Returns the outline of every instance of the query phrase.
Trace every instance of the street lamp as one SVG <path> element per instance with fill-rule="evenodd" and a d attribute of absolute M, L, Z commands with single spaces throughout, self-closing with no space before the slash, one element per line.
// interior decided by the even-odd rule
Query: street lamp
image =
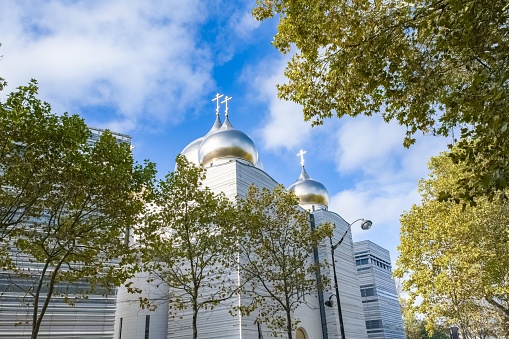
<path fill-rule="evenodd" d="M 450 328 L 450 338 L 453 339 L 459 339 L 459 328 L 457 326 L 453 326 L 451 327 Z"/>
<path fill-rule="evenodd" d="M 332 237 L 328 238 L 330 239 L 332 262 L 334 279 L 335 287 L 335 291 L 336 299 L 338 307 L 338 312 L 340 324 L 341 338 L 345 339 L 345 334 L 343 320 L 342 311 L 340 301 L 339 291 L 336 272 L 335 263 L 334 252 L 337 247 L 340 246 L 348 232 L 353 224 L 359 221 L 361 222 L 361 228 L 364 230 L 368 230 L 372 225 L 372 221 L 361 218 L 356 220 L 349 224 L 345 232 L 339 241 L 334 246 L 332 242 Z M 330 299 L 328 305 L 332 306 Z"/>

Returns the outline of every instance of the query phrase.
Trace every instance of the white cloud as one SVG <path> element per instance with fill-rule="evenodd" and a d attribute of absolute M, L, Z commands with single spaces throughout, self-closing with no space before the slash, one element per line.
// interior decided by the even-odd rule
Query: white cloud
<path fill-rule="evenodd" d="M 337 134 L 337 145 L 336 158 L 338 170 L 347 172 L 360 169 L 368 174 L 379 169 L 383 163 L 385 167 L 392 162 L 395 155 L 402 153 L 398 150 L 402 148 L 402 142 L 404 135 L 404 128 L 396 124 L 386 124 L 382 122 L 380 118 L 376 116 L 370 117 L 357 117 L 354 119 L 342 119 L 341 127 Z"/>
<path fill-rule="evenodd" d="M 358 224 L 351 226 L 355 241 L 367 239 L 372 241 L 387 249 L 391 252 L 391 258 L 394 263 L 398 256 L 396 248 L 399 243 L 399 231 L 400 227 L 399 220 L 400 216 L 404 210 L 409 210 L 413 204 L 419 202 L 419 196 L 416 190 L 416 183 L 411 181 L 403 183 L 398 183 L 391 185 L 376 185 L 376 182 L 364 182 L 352 188 L 338 193 L 331 198 L 331 202 L 329 208 L 342 216 L 346 221 L 351 222 L 359 218 L 365 218 L 373 221 L 373 226 L 370 230 L 365 232 L 361 230 Z"/>
<path fill-rule="evenodd" d="M 307 123 L 302 120 L 302 116 L 298 113 L 301 109 L 300 106 L 293 103 L 282 101 L 276 99 L 270 101 L 269 110 L 270 111 L 268 121 L 261 131 L 264 148 L 272 150 L 283 147 L 289 150 L 305 143 L 310 134 L 310 129 Z"/>
<path fill-rule="evenodd" d="M 369 239 L 389 249 L 393 260 L 397 258 L 396 246 L 399 242 L 399 220 L 403 211 L 408 211 L 412 205 L 420 202 L 420 197 L 417 191 L 418 180 L 427 176 L 427 163 L 430 158 L 446 148 L 446 139 L 435 137 L 417 136 L 416 144 L 407 149 L 402 146 L 405 129 L 395 123 L 386 124 L 379 116 L 343 119 L 340 129 L 336 133 L 337 148 L 335 162 L 340 173 L 353 175 L 357 180 L 353 186 L 332 196 L 330 209 L 337 212 L 350 222 L 360 217 L 370 218 L 374 224 L 373 229 L 365 233 L 360 231 L 359 227 L 352 227 L 357 239 Z"/>
<path fill-rule="evenodd" d="M 104 118 L 90 113 L 91 119 L 115 126 L 117 130 L 127 132 L 140 120 L 151 124 L 182 119 L 173 112 L 192 104 L 206 86 L 210 85 L 212 65 L 207 50 L 197 45 L 196 28 L 207 16 L 207 12 L 199 1 L 155 1 L 147 2 L 141 1 L 97 1 L 77 2 L 57 1 L 43 2 L 3 1 L 0 7 L 0 30 L 4 33 L 2 37 L 2 52 L 4 59 L 0 64 L 2 76 L 9 82 L 9 90 L 27 83 L 30 78 L 38 78 L 42 97 L 53 104 L 56 111 L 67 110 L 79 114 L 79 107 L 97 105 L 116 110 L 117 118 L 105 123 Z"/>
<path fill-rule="evenodd" d="M 311 135 L 311 128 L 309 123 L 303 121 L 302 107 L 292 102 L 282 100 L 277 97 L 277 93 L 276 84 L 282 84 L 286 80 L 283 74 L 288 58 L 279 58 L 277 61 L 267 60 L 248 70 L 244 76 L 247 79 L 252 79 L 251 86 L 258 100 L 266 103 L 268 112 L 263 120 L 263 124 L 255 133 L 261 137 L 263 148 L 274 151 L 282 148 L 288 150 L 303 146 Z"/>
<path fill-rule="evenodd" d="M 430 157 L 445 149 L 446 142 L 443 138 L 426 136 L 416 135 L 417 142 L 409 148 L 404 148 L 402 144 L 406 129 L 395 122 L 385 123 L 379 115 L 371 117 L 361 117 L 342 119 L 341 127 L 337 132 L 336 137 L 337 145 L 335 159 L 338 170 L 343 173 L 359 172 L 367 178 L 375 179 L 379 183 L 392 183 L 406 181 L 415 181 L 427 174 L 427 163 Z"/>
<path fill-rule="evenodd" d="M 390 185 L 376 186 L 375 182 L 364 182 L 355 187 L 338 193 L 331 198 L 330 209 L 337 212 L 350 222 L 358 218 L 363 217 L 371 219 L 378 224 L 384 224 L 399 229 L 399 224 L 395 224 L 404 210 L 408 210 L 412 204 L 418 202 L 418 195 L 416 189 L 416 184 L 412 182 L 397 183 Z"/>
<path fill-rule="evenodd" d="M 245 12 L 243 13 L 237 13 L 231 16 L 229 24 L 231 31 L 235 35 L 240 38 L 247 38 L 260 26 L 261 22 L 257 20 L 252 16 L 250 12 Z"/>

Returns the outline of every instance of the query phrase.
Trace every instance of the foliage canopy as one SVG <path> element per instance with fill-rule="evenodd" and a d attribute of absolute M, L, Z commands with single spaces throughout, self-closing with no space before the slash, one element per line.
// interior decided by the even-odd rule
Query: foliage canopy
<path fill-rule="evenodd" d="M 401 220 L 401 234 L 400 255 L 395 275 L 406 279 L 403 285 L 411 297 L 410 304 L 417 300 L 423 300 L 413 309 L 426 316 L 430 323 L 439 323 L 441 319 L 446 319 L 448 324 L 458 324 L 464 337 L 487 335 L 495 333 L 509 334 L 509 231 L 506 227 L 509 223 L 509 213 L 506 202 L 497 201 L 489 202 L 487 198 L 481 197 L 475 200 L 477 206 L 462 206 L 449 201 L 440 201 L 439 192 L 454 186 L 455 181 L 464 175 L 463 167 L 453 163 L 445 153 L 430 160 L 430 177 L 420 182 L 419 188 L 422 199 L 421 205 L 414 205 L 410 211 L 403 214 Z"/>
<path fill-rule="evenodd" d="M 81 118 L 64 114 L 59 116 L 52 113 L 50 105 L 37 99 L 37 84 L 34 79 L 28 86 L 22 86 L 0 105 L 0 206 L 0 245 L 3 250 L 2 262 L 5 274 L 26 280 L 22 288 L 30 297 L 32 338 L 36 338 L 48 306 L 56 293 L 68 296 L 67 287 L 87 282 L 87 288 L 74 294 L 87 294 L 101 287 L 107 291 L 110 287 L 119 286 L 129 273 L 117 266 L 128 260 L 129 250 L 124 241 L 127 230 L 137 223 L 144 205 L 141 193 L 144 188 L 150 187 L 155 171 L 151 163 L 144 167 L 134 162 L 129 145 L 118 141 L 106 130 L 94 144 L 89 143 L 90 131 Z"/>
<path fill-rule="evenodd" d="M 258 0 L 253 15 L 260 20 L 279 15 L 280 20 L 273 44 L 283 53 L 288 53 L 293 45 L 298 50 L 289 62 L 285 71 L 288 82 L 278 86 L 279 96 L 303 105 L 304 119 L 316 125 L 331 117 L 366 115 L 381 113 L 385 121 L 395 120 L 408 129 L 403 145 L 408 146 L 415 142 L 413 135 L 419 131 L 447 136 L 455 128 L 461 132 L 460 151 L 454 154 L 454 159 L 469 164 L 465 171 L 469 173 L 459 184 L 467 189 L 456 198 L 471 200 L 480 195 L 507 197 L 503 191 L 509 182 L 509 24 L 509 7 L 506 0 L 423 0 L 415 2 L 396 0 L 351 0 Z"/>

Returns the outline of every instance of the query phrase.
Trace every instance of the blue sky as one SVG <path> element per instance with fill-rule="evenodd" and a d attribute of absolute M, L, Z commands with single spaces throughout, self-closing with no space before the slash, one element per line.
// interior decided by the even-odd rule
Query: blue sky
<path fill-rule="evenodd" d="M 234 126 L 250 135 L 257 145 L 266 172 L 287 187 L 300 175 L 300 160 L 296 155 L 300 149 L 306 150 L 306 169 L 309 174 L 328 188 L 331 198 L 330 208 L 350 222 L 361 217 L 372 219 L 374 227 L 363 233 L 357 225 L 353 226 L 354 240 L 369 239 L 390 250 L 392 259 L 396 259 L 399 240 L 399 215 L 418 201 L 417 180 L 427 176 L 427 160 L 446 148 L 447 140 L 426 136 L 418 136 L 417 144 L 407 150 L 402 146 L 405 130 L 396 124 L 385 124 L 379 116 L 327 120 L 323 126 L 313 128 L 303 121 L 301 106 L 277 99 L 275 84 L 285 82 L 283 71 L 289 56 L 280 54 L 270 43 L 276 31 L 277 21 L 257 22 L 249 15 L 255 1 L 202 0 L 120 1 L 41 1 L 5 0 L 0 3 L 0 56 L 0 75 L 10 83 L 0 96 L 0 101 L 10 91 L 34 78 L 39 81 L 41 98 L 49 102 L 57 113 L 67 112 L 81 115 L 89 125 L 128 134 L 133 137 L 134 155 L 139 162 L 148 159 L 156 163 L 161 177 L 173 168 L 175 156 L 191 141 L 207 132 L 215 119 L 215 104 L 211 100 L 217 92 L 233 97 L 229 104 L 230 120 Z"/>

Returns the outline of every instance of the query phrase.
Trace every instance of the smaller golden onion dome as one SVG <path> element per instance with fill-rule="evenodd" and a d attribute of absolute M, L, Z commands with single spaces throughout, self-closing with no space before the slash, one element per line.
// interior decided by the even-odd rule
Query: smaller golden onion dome
<path fill-rule="evenodd" d="M 314 207 L 325 209 L 329 208 L 328 207 L 329 201 L 329 195 L 327 190 L 323 184 L 313 179 L 308 175 L 303 166 L 302 167 L 302 171 L 297 181 L 288 187 L 288 191 L 294 191 L 299 199 L 299 204 L 302 208 L 310 210 Z"/>
<path fill-rule="evenodd" d="M 227 115 L 224 123 L 219 130 L 206 136 L 199 148 L 198 157 L 200 164 L 204 166 L 218 160 L 231 158 L 245 160 L 254 166 L 259 163 L 258 158 L 258 152 L 255 144 L 252 139 L 243 132 L 234 128 L 231 124 Z"/>

